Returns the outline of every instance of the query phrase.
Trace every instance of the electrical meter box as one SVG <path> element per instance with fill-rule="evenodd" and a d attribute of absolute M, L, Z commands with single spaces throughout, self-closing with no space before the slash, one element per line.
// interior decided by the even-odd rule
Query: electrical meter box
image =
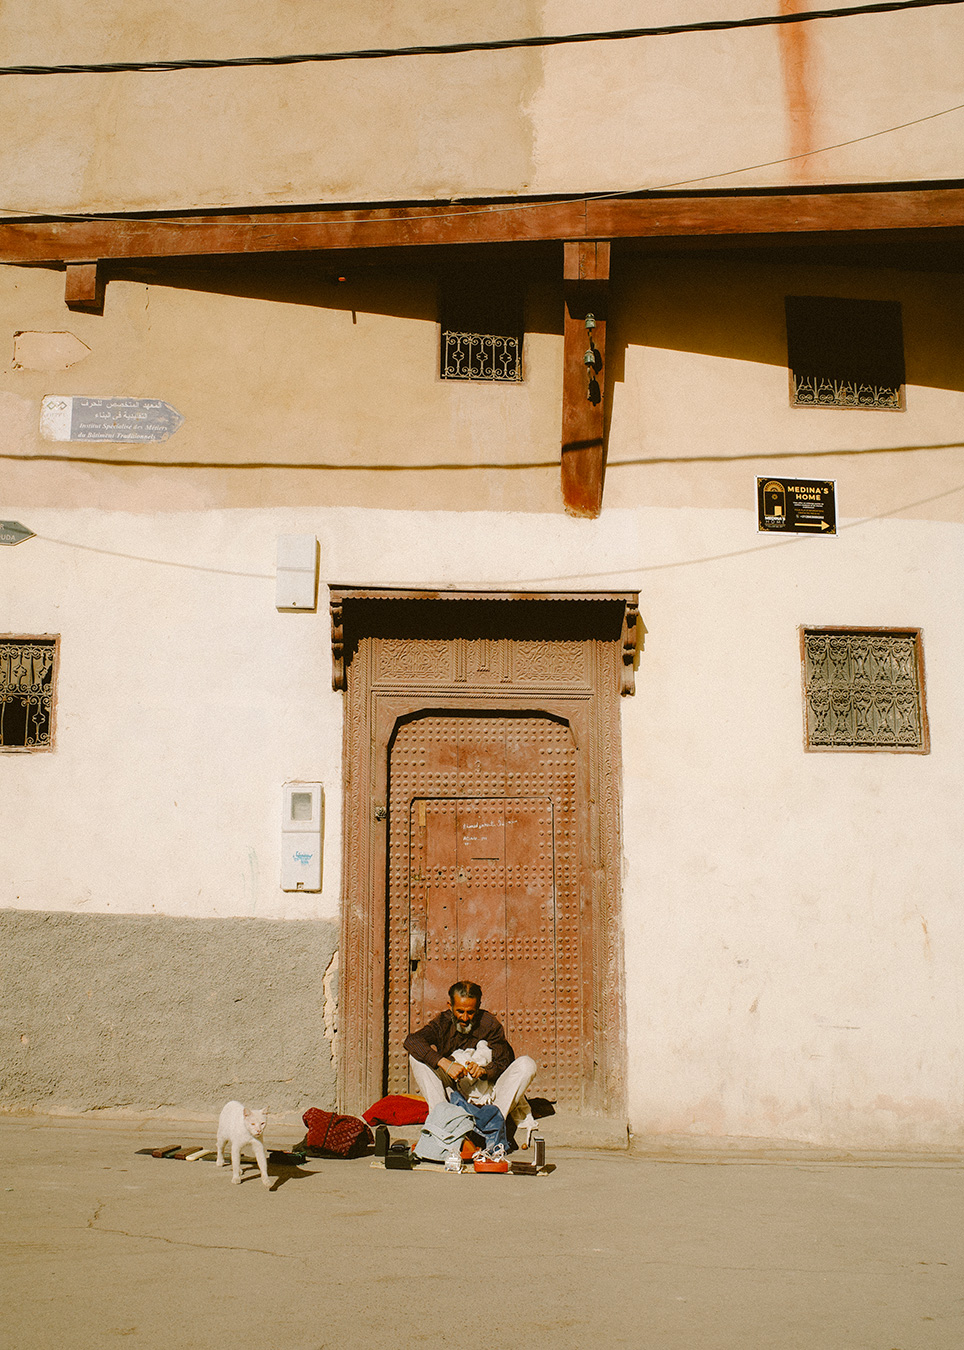
<path fill-rule="evenodd" d="M 319 892 L 322 882 L 323 808 L 323 789 L 320 783 L 295 782 L 284 785 L 282 836 L 281 885 L 283 891 Z"/>
<path fill-rule="evenodd" d="M 278 536 L 277 547 L 276 593 L 276 608 L 280 611 L 314 611 L 316 606 L 318 579 L 319 554 L 317 538 L 313 535 L 285 535 Z"/>

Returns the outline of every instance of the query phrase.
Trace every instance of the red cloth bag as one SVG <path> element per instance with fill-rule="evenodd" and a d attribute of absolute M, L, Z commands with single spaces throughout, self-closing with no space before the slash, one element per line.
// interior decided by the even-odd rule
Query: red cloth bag
<path fill-rule="evenodd" d="M 364 1121 L 352 1116 L 340 1115 L 317 1108 L 310 1108 L 302 1115 L 307 1131 L 306 1143 L 309 1148 L 321 1150 L 327 1157 L 348 1158 L 360 1156 L 374 1143 L 373 1133 Z"/>
<path fill-rule="evenodd" d="M 372 1105 L 362 1116 L 371 1125 L 380 1124 L 401 1126 L 412 1124 L 424 1124 L 428 1114 L 428 1104 L 423 1098 L 405 1094 L 390 1094 Z"/>

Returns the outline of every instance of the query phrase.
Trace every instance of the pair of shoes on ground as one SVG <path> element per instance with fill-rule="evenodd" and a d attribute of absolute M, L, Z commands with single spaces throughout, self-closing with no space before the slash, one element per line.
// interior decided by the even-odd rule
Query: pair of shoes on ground
<path fill-rule="evenodd" d="M 461 1145 L 461 1157 L 464 1162 L 474 1162 L 480 1160 L 494 1162 L 503 1161 L 507 1152 L 503 1145 L 499 1144 L 487 1149 L 480 1147 L 467 1137 Z"/>

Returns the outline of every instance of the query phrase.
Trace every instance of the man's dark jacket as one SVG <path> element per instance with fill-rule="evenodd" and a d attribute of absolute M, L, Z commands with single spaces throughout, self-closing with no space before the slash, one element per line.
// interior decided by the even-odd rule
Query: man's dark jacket
<path fill-rule="evenodd" d="M 485 1078 L 495 1082 L 514 1059 L 514 1052 L 507 1040 L 501 1023 L 488 1011 L 480 1010 L 470 1032 L 461 1033 L 450 1009 L 446 1009 L 420 1030 L 409 1034 L 404 1043 L 404 1048 L 414 1059 L 435 1069 L 440 1059 L 448 1059 L 455 1050 L 476 1047 L 481 1040 L 486 1041 L 492 1053 L 492 1061 L 485 1071 Z"/>

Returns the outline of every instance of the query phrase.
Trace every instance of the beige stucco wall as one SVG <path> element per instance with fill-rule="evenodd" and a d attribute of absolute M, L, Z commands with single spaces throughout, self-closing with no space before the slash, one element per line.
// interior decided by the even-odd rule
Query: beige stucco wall
<path fill-rule="evenodd" d="M 695 34 L 540 49 L 232 70 L 4 77 L 0 82 L 0 117 L 17 132 L 0 147 L 4 211 L 106 211 L 619 190 L 689 183 L 706 186 L 817 181 L 917 180 L 958 176 L 962 112 L 921 121 L 963 102 L 957 56 L 964 34 L 964 15 L 943 8 L 723 33 Z M 707 0 L 601 0 L 590 10 L 572 0 L 441 4 L 290 0 L 226 0 L 209 8 L 126 0 L 49 0 L 40 26 L 31 0 L 9 0 L 0 14 L 3 65 L 212 58 L 377 48 L 662 25 L 720 18 L 719 6 Z M 777 14 L 778 5 L 760 0 L 741 14 Z"/>
<path fill-rule="evenodd" d="M 111 280 L 103 317 L 65 309 L 62 272 L 9 266 L 0 273 L 0 443 L 8 500 L 33 505 L 145 512 L 294 506 L 558 512 L 562 353 L 560 284 L 535 265 L 527 290 L 526 380 L 520 385 L 469 384 L 438 379 L 436 277 L 428 265 L 348 269 L 346 283 L 335 283 L 324 263 L 251 264 L 223 275 L 215 263 L 154 270 L 148 280 Z M 925 518 L 961 520 L 961 498 L 941 495 L 958 484 L 959 433 L 964 411 L 960 354 L 964 345 L 964 283 L 958 274 L 802 265 L 623 259 L 614 276 L 606 354 L 611 414 L 605 506 L 746 507 L 754 474 L 779 471 L 838 479 L 844 510 L 858 517 L 893 510 Z M 907 410 L 899 413 L 791 409 L 788 396 L 784 302 L 787 293 L 897 299 L 902 305 L 908 380 Z M 45 395 L 119 395 L 166 399 L 186 422 L 167 442 L 146 446 L 51 443 L 40 438 L 40 402 Z M 68 369 L 16 369 L 14 333 L 71 333 L 91 350 Z M 64 458 L 57 467 L 27 458 L 39 454 Z"/>
<path fill-rule="evenodd" d="M 962 587 L 959 278 L 856 270 L 642 262 L 623 268 L 611 330 L 612 431 L 605 511 L 598 521 L 572 521 L 560 511 L 557 469 L 355 470 L 160 469 L 5 460 L 4 519 L 21 519 L 38 537 L 0 552 L 4 631 L 62 634 L 55 753 L 0 756 L 2 904 L 14 910 L 118 917 L 156 915 L 170 921 L 306 921 L 331 932 L 339 907 L 342 696 L 331 692 L 324 590 L 318 614 L 278 614 L 272 575 L 278 533 L 314 533 L 321 543 L 322 581 L 410 586 L 638 588 L 645 633 L 634 699 L 623 700 L 624 915 L 630 1116 L 635 1131 L 790 1138 L 855 1146 L 957 1146 L 961 1141 L 960 847 L 955 812 L 961 790 L 964 635 L 957 600 Z M 515 389 L 451 386 L 437 381 L 432 277 L 375 273 L 336 303 L 320 281 L 309 305 L 263 284 L 226 293 L 129 279 L 110 283 L 104 317 L 67 314 L 58 272 L 7 268 L 1 275 L 3 454 L 63 454 L 166 461 L 383 463 L 553 461 L 558 456 L 560 347 L 551 290 L 541 292 L 545 323 L 528 337 L 528 381 Z M 923 627 L 932 746 L 930 755 L 807 755 L 802 748 L 799 624 L 910 625 Z M 781 313 L 786 292 L 870 295 L 903 300 L 908 367 L 907 412 L 899 414 L 789 410 Z M 50 445 L 36 431 L 45 393 L 159 396 L 185 413 L 184 427 L 158 447 Z M 776 471 L 837 480 L 842 529 L 834 539 L 773 540 L 756 533 L 754 475 Z M 289 896 L 278 888 L 281 785 L 297 777 L 326 785 L 325 883 L 321 895 Z M 13 333 L 66 330 L 91 351 L 68 370 L 14 370 Z"/>
<path fill-rule="evenodd" d="M 469 467 L 556 459 L 561 416 L 560 292 L 537 279 L 530 288 L 525 384 L 483 387 L 438 379 L 436 277 L 426 270 L 349 269 L 347 283 L 336 283 L 323 260 L 277 268 L 257 266 L 222 281 L 217 267 L 163 273 L 168 285 L 112 280 L 103 317 L 69 313 L 63 305 L 63 273 L 34 269 L 6 269 L 1 280 L 9 305 L 0 393 L 5 415 L 0 424 L 0 450 L 206 464 L 206 470 L 58 470 L 13 465 L 9 494 L 22 501 L 118 506 L 142 511 L 264 504 L 477 505 L 556 509 L 558 472 L 507 469 L 495 474 Z M 136 450 L 48 444 L 40 439 L 38 409 L 43 395 L 96 392 L 165 398 L 183 414 L 186 422 L 169 442 Z M 92 349 L 80 362 L 63 371 L 13 369 L 15 330 L 69 331 Z M 419 465 L 457 462 L 466 469 L 428 476 Z M 231 468 L 251 464 L 295 465 L 294 469 Z M 544 446 L 550 426 L 555 446 Z"/>

